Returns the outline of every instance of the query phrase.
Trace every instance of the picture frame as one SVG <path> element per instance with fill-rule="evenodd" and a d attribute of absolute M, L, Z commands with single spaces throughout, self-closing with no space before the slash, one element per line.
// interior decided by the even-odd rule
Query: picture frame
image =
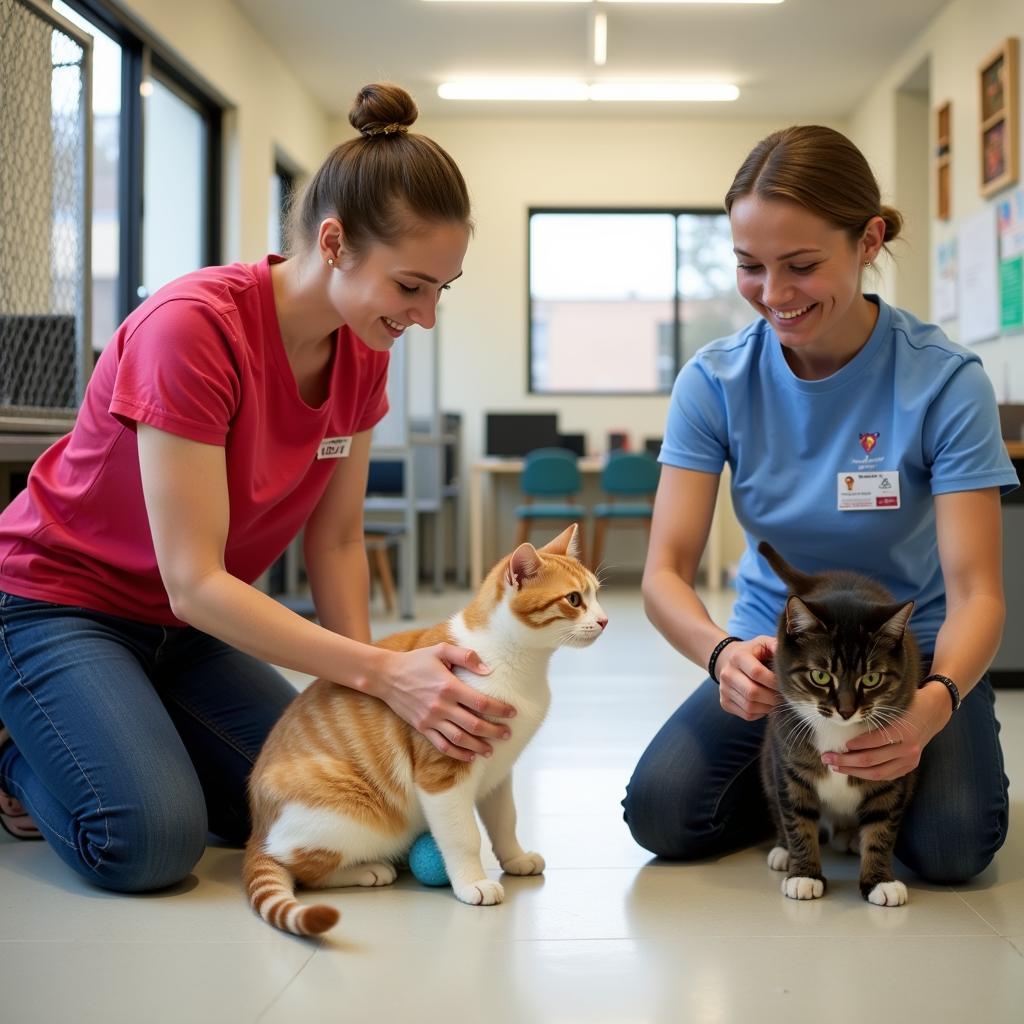
<path fill-rule="evenodd" d="M 981 64 L 978 71 L 980 111 L 979 144 L 980 156 L 980 192 L 987 197 L 1015 183 L 1019 177 L 1018 68 L 1019 43 L 1017 37 L 1008 37 L 999 48 L 992 52 Z"/>
<path fill-rule="evenodd" d="M 952 105 L 950 100 L 935 109 L 935 153 L 934 157 L 936 217 L 941 220 L 951 220 L 952 196 L 951 174 L 952 170 L 952 142 L 951 135 Z"/>

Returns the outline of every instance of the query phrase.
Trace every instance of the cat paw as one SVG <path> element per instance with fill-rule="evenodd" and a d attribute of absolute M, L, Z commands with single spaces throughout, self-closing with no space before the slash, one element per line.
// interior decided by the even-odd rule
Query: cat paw
<path fill-rule="evenodd" d="M 871 903 L 880 906 L 902 906 L 907 902 L 908 896 L 905 884 L 899 881 L 890 881 L 877 883 L 864 897 Z"/>
<path fill-rule="evenodd" d="M 791 876 L 782 881 L 781 891 L 789 898 L 799 900 L 808 900 L 820 898 L 824 895 L 824 881 L 819 878 L 815 878 L 796 876 Z"/>
<path fill-rule="evenodd" d="M 494 905 L 502 903 L 504 898 L 504 891 L 501 883 L 484 878 L 473 882 L 453 888 L 456 896 L 461 902 L 473 905 Z"/>
<path fill-rule="evenodd" d="M 527 852 L 509 859 L 501 863 L 502 870 L 508 874 L 520 876 L 538 875 L 544 872 L 545 866 L 544 858 L 539 853 L 533 852 Z"/>
<path fill-rule="evenodd" d="M 383 862 L 368 862 L 358 866 L 359 873 L 356 880 L 356 884 L 362 887 L 377 887 L 391 884 L 397 879 L 397 871 L 393 865 Z"/>
<path fill-rule="evenodd" d="M 789 862 L 789 854 L 787 849 L 779 846 L 774 846 L 767 856 L 767 863 L 770 869 L 777 871 L 784 871 L 788 870 Z"/>

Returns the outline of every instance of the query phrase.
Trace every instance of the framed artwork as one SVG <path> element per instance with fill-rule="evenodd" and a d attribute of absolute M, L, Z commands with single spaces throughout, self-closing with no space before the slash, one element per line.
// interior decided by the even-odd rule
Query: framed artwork
<path fill-rule="evenodd" d="M 980 111 L 980 191 L 986 197 L 1016 182 L 1018 178 L 1019 150 L 1018 137 L 1018 41 L 1016 37 L 1010 37 L 982 63 L 979 69 Z"/>
<path fill-rule="evenodd" d="M 948 101 L 936 109 L 936 131 L 935 160 L 936 218 L 949 221 L 951 215 L 951 103 Z"/>

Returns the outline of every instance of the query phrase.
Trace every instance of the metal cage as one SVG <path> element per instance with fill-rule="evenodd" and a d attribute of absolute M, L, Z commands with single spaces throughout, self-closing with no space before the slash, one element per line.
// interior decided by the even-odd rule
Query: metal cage
<path fill-rule="evenodd" d="M 81 402 L 92 364 L 90 297 L 91 283 L 91 82 L 92 38 L 38 0 L 0 0 L 0 430 L 27 431 L 67 429 Z"/>

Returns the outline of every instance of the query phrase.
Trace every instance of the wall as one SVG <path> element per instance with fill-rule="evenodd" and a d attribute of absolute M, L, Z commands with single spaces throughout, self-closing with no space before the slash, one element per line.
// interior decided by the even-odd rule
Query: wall
<path fill-rule="evenodd" d="M 669 396 L 534 396 L 527 394 L 527 210 L 532 206 L 692 207 L 721 210 L 724 194 L 740 162 L 756 141 L 778 126 L 774 122 L 674 117 L 640 122 L 623 119 L 565 118 L 547 116 L 536 119 L 492 118 L 423 118 L 415 127 L 445 146 L 462 168 L 471 192 L 477 229 L 464 265 L 465 276 L 442 298 L 439 321 L 443 366 L 441 394 L 442 408 L 462 412 L 464 428 L 463 479 L 468 479 L 467 464 L 482 453 L 484 411 L 557 410 L 562 431 L 587 435 L 589 451 L 603 451 L 609 429 L 626 429 L 637 446 L 648 436 L 662 436 Z M 639 541 L 617 539 L 610 544 L 609 559 L 634 567 L 643 557 Z M 515 499 L 507 494 L 498 532 L 505 540 L 511 536 L 509 506 Z M 729 554 L 738 555 L 740 540 L 735 526 L 729 522 Z M 351 136 L 353 130 L 340 118 L 331 132 L 339 138 Z"/>
<path fill-rule="evenodd" d="M 987 201 L 979 194 L 979 117 L 978 72 L 981 62 L 1010 35 L 1024 37 L 1024 6 L 1017 0 L 954 0 L 936 18 L 884 77 L 877 81 L 850 118 L 850 135 L 862 147 L 897 206 L 913 199 L 901 185 L 899 164 L 901 115 L 899 94 L 901 85 L 925 59 L 929 66 L 929 138 L 934 152 L 934 109 L 946 100 L 952 100 L 952 219 L 948 222 L 931 220 L 931 242 L 933 246 L 956 236 L 957 223 L 978 212 Z M 1000 401 L 1024 402 L 1024 336 L 1019 334 L 978 343 L 973 347 L 983 360 Z M 929 211 L 935 210 L 935 183 L 929 174 Z M 959 327 L 955 320 L 941 325 L 955 340 Z M 892 287 L 897 272 L 890 267 L 885 276 L 886 285 Z M 915 250 L 910 257 L 916 263 L 923 255 Z"/>
<path fill-rule="evenodd" d="M 224 120 L 224 194 L 223 261 L 256 260 L 267 251 L 269 183 L 274 164 L 275 146 L 286 154 L 290 162 L 307 173 L 319 166 L 331 143 L 325 112 L 256 29 L 229 0 L 128 0 L 122 4 L 227 99 L 234 106 Z"/>

